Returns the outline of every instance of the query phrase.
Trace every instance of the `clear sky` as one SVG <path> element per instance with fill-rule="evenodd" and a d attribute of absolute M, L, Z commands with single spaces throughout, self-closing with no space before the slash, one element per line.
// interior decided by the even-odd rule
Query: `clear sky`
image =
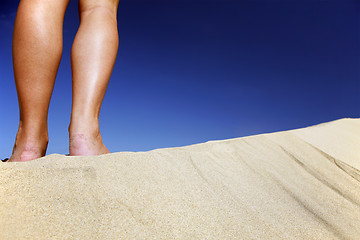
<path fill-rule="evenodd" d="M 126 151 L 144 151 L 160 148 L 181 146 L 204 142 L 299 128 L 347 117 L 360 118 L 360 1 L 340 0 L 251 0 L 121 0 L 118 13 L 120 44 L 116 63 L 103 104 L 100 120 L 100 125 L 105 145 L 113 152 Z M 18 104 L 13 74 L 11 48 L 13 27 L 18 1 L 14 0 L 1 0 L 0 8 L 0 158 L 10 157 L 18 125 Z M 49 111 L 49 138 L 48 154 L 55 153 L 68 154 L 68 127 L 71 108 L 71 77 L 70 56 L 71 46 L 79 24 L 76 0 L 71 0 L 64 21 L 64 50 Z"/>

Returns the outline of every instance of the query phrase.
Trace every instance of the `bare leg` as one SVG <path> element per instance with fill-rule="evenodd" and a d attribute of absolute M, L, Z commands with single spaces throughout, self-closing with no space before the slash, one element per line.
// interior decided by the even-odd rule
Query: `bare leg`
<path fill-rule="evenodd" d="M 47 118 L 49 104 L 57 72 L 61 58 L 62 50 L 62 28 L 64 16 L 69 0 L 46 1 L 42 0 L 33 1 L 29 0 L 21 0 L 19 5 L 14 27 L 13 44 L 13 58 L 14 74 L 18 97 L 20 114 L 19 128 L 17 134 L 12 155 L 9 161 L 29 161 L 41 157 L 45 155 L 48 141 Z"/>
<path fill-rule="evenodd" d="M 99 115 L 101 106 L 115 62 L 119 43 L 117 24 L 117 11 L 119 0 L 79 0 L 80 26 L 74 41 L 72 49 L 72 59 L 73 95 L 71 121 L 69 128 L 69 151 L 70 155 L 97 155 L 109 153 L 108 149 L 103 144 L 99 128 Z"/>

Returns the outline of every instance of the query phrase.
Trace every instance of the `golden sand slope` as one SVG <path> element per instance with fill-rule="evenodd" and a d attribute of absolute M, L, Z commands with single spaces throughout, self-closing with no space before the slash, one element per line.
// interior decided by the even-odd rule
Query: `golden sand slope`
<path fill-rule="evenodd" d="M 337 121 L 302 129 L 205 143 L 183 147 L 162 149 L 145 152 L 124 152 L 95 157 L 69 157 L 55 154 L 26 163 L 0 163 L 0 239 L 360 239 L 360 119 L 342 119 Z"/>

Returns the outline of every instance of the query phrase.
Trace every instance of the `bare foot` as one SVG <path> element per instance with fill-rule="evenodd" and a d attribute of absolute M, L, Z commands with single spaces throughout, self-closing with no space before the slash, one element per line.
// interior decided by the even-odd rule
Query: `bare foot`
<path fill-rule="evenodd" d="M 8 161 L 6 162 L 24 162 L 29 161 L 45 156 L 45 152 L 40 150 L 39 148 L 25 146 L 23 147 L 18 146 L 20 147 L 14 147 L 14 150 L 12 155 Z"/>
<path fill-rule="evenodd" d="M 17 134 L 16 139 L 13 150 L 12 155 L 8 161 L 6 162 L 24 162 L 29 161 L 45 156 L 48 142 L 48 140 L 46 136 L 41 138 L 37 137 L 31 137 L 22 132 L 20 128 Z"/>
<path fill-rule="evenodd" d="M 82 134 L 78 133 L 76 134 L 69 134 L 71 135 L 69 139 L 69 155 L 72 156 L 83 156 L 98 155 L 110 153 L 103 143 L 102 140 L 100 133 L 92 135 L 93 134 Z"/>

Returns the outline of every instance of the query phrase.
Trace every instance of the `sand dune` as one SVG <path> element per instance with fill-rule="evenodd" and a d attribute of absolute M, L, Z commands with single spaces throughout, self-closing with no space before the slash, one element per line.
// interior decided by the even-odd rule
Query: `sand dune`
<path fill-rule="evenodd" d="M 360 239 L 360 119 L 342 119 L 328 123 L 301 129 L 198 144 L 184 147 L 160 149 L 147 152 L 123 152 L 94 157 L 71 157 L 55 154 L 26 163 L 0 163 L 0 239 Z"/>

